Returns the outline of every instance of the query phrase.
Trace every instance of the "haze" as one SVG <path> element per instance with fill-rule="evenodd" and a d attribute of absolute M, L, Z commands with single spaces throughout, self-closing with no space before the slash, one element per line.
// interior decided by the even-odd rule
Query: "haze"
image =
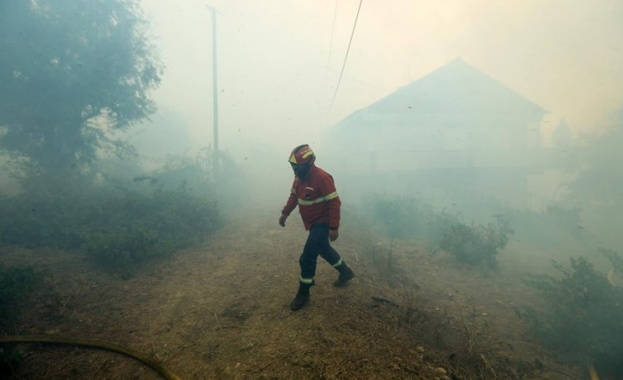
<path fill-rule="evenodd" d="M 212 144 L 212 26 L 209 5 L 217 9 L 217 44 L 221 147 L 236 159 L 244 160 L 251 146 L 264 142 L 286 153 L 291 147 L 303 142 L 313 144 L 325 130 L 347 116 L 453 60 L 460 57 L 528 99 L 544 107 L 549 113 L 542 126 L 542 133 L 547 137 L 558 122 L 563 118 L 576 136 L 596 133 L 608 114 L 623 102 L 623 21 L 623 3 L 615 0 L 587 1 L 537 0 L 508 2 L 470 1 L 363 1 L 339 90 L 331 107 L 359 4 L 356 0 L 302 2 L 277 1 L 182 1 L 142 0 L 166 68 L 161 87 L 154 95 L 162 114 L 175 112 L 179 117 L 175 130 L 178 135 L 181 127 L 187 128 L 188 138 L 177 147 L 177 151 L 195 150 Z"/>
<path fill-rule="evenodd" d="M 72 349 L 37 355 L 40 340 L 80 337 L 145 350 L 142 357 L 180 371 L 183 378 L 418 378 L 584 378 L 623 379 L 623 267 L 621 225 L 623 210 L 623 90 L 623 2 L 619 0 L 436 1 L 378 0 L 293 1 L 277 0 L 33 0 L 0 2 L 0 130 L 0 343 L 11 344 L 0 356 L 0 371 L 16 371 L 12 378 L 144 378 L 144 370 L 101 356 L 65 357 Z M 290 151 L 308 143 L 315 154 L 303 149 L 294 167 L 288 163 Z M 12 347 L 23 334 L 34 334 L 36 345 Z M 317 274 L 304 251 L 320 255 Z"/>

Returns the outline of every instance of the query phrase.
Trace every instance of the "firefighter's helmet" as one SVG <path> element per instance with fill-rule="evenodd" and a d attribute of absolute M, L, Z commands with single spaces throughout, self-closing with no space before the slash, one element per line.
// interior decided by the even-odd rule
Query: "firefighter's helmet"
<path fill-rule="evenodd" d="M 306 144 L 295 147 L 291 154 L 289 160 L 290 163 L 294 165 L 304 165 L 313 163 L 315 160 L 315 155 L 311 148 Z"/>

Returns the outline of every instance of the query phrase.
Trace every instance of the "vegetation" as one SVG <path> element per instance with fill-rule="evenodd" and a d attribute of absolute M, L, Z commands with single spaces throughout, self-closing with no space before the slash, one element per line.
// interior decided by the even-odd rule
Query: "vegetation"
<path fill-rule="evenodd" d="M 458 222 L 458 216 L 444 211 L 439 212 L 428 202 L 413 198 L 383 195 L 379 194 L 370 194 L 364 198 L 364 213 L 383 234 L 390 238 L 408 238 L 421 240 L 432 246 L 438 242 L 447 226 Z"/>
<path fill-rule="evenodd" d="M 0 376 L 9 376 L 22 364 L 23 356 L 18 349 L 14 346 L 9 346 L 5 345 L 0 347 Z"/>
<path fill-rule="evenodd" d="M 40 280 L 40 275 L 36 273 L 33 267 L 27 266 L 8 268 L 0 265 L 0 331 L 4 331 L 11 323 L 14 323 L 18 315 L 19 306 L 24 298 L 27 298 L 31 291 L 33 291 Z"/>
<path fill-rule="evenodd" d="M 545 295 L 549 306 L 543 313 L 532 310 L 532 317 L 536 334 L 544 344 L 571 361 L 578 361 L 587 365 L 593 364 L 605 371 L 617 373 L 617 378 L 623 375 L 620 359 L 623 355 L 623 288 L 610 282 L 607 276 L 595 270 L 593 266 L 586 258 L 581 257 L 577 259 L 571 259 L 571 268 L 565 268 L 559 263 L 553 262 L 554 267 L 561 273 L 561 277 L 544 276 L 532 278 L 531 283 Z M 617 270 L 622 271 L 621 258 L 616 252 L 603 250 L 603 252 Z"/>
<path fill-rule="evenodd" d="M 209 184 L 205 182 L 190 183 L 200 172 L 199 168 L 185 167 L 163 171 L 151 177 L 138 177 L 135 186 L 120 187 L 118 183 L 77 190 L 62 194 L 55 194 L 44 191 L 35 193 L 24 193 L 11 198 L 5 197 L 0 204 L 0 244 L 15 245 L 32 248 L 45 247 L 60 249 L 82 249 L 99 263 L 121 270 L 128 275 L 136 265 L 151 259 L 168 256 L 178 250 L 194 245 L 221 225 L 222 217 L 214 197 L 209 191 Z M 177 180 L 184 177 L 179 174 L 184 168 L 188 179 L 180 181 L 176 187 L 171 187 L 169 178 Z"/>
<path fill-rule="evenodd" d="M 0 265 L 0 334 L 6 333 L 19 318 L 19 311 L 25 300 L 30 297 L 30 293 L 34 290 L 41 280 L 40 274 L 35 271 L 33 267 L 27 266 L 8 268 Z M 10 346 L 0 346 L 0 376 L 7 375 L 21 363 L 22 357 L 21 353 L 14 347 Z"/>
<path fill-rule="evenodd" d="M 505 218 L 497 216 L 495 222 L 487 225 L 467 224 L 462 223 L 459 215 L 449 213 L 444 210 L 439 212 L 429 203 L 417 199 L 401 197 L 391 197 L 374 194 L 368 196 L 365 200 L 365 213 L 382 233 L 391 239 L 400 238 L 408 238 L 424 241 L 431 253 L 441 249 L 451 254 L 459 261 L 474 265 L 482 265 L 493 267 L 497 264 L 496 256 L 499 250 L 504 248 L 508 241 L 508 236 L 514 232 Z"/>
<path fill-rule="evenodd" d="M 66 2 L 40 0 L 3 2 L 0 14 L 0 51 L 7 52 L 0 63 L 0 148 L 10 155 L 18 176 L 27 188 L 67 184 L 68 180 L 84 178 L 92 169 L 90 165 L 102 154 L 127 150 L 127 146 L 111 138 L 111 132 L 126 128 L 150 115 L 155 109 L 155 105 L 148 97 L 148 91 L 159 84 L 161 68 L 147 34 L 147 24 L 143 18 L 137 0 L 110 0 L 104 1 L 78 0 Z"/>
<path fill-rule="evenodd" d="M 569 184 L 570 196 L 573 200 L 583 203 L 593 202 L 610 209 L 620 210 L 623 205 L 623 201 L 620 190 L 623 185 L 623 174 L 614 158 L 623 148 L 623 106 L 612 117 L 611 123 L 603 134 L 596 137 L 576 153 L 579 156 L 575 164 L 578 174 Z"/>
<path fill-rule="evenodd" d="M 137 0 L 77 1 L 65 2 L 42 0 L 37 2 L 20 1 L 3 4 L 0 14 L 0 50 L 10 52 L 0 63 L 0 150 L 10 158 L 10 169 L 22 187 L 17 196 L 0 198 L 0 244 L 61 249 L 81 249 L 98 262 L 129 272 L 136 264 L 171 253 L 196 243 L 220 225 L 221 219 L 206 171 L 195 162 L 180 161 L 155 173 L 146 173 L 140 168 L 134 148 L 127 143 L 113 138 L 115 131 L 125 130 L 155 112 L 155 104 L 149 98 L 149 91 L 159 85 L 162 68 L 148 34 L 148 26 Z"/>
<path fill-rule="evenodd" d="M 574 207 L 570 207 L 555 203 L 548 205 L 544 210 L 540 211 L 511 209 L 505 212 L 505 217 L 513 227 L 513 229 L 520 238 L 545 247 L 552 247 L 566 241 L 578 242 L 579 240 L 586 239 L 587 235 L 584 230 L 581 215 L 581 209 Z"/>
<path fill-rule="evenodd" d="M 439 243 L 439 248 L 453 255 L 458 261 L 473 265 L 482 265 L 489 268 L 497 266 L 497 255 L 499 251 L 505 247 L 509 240 L 508 235 L 514 233 L 508 222 L 499 215 L 494 222 L 487 225 L 458 223 L 451 226 L 445 231 Z"/>
<path fill-rule="evenodd" d="M 619 275 L 623 275 L 623 257 L 620 255 L 615 251 L 603 248 L 598 249 L 610 262 L 610 263 L 613 267 L 613 272 L 615 272 L 619 274 Z"/>
<path fill-rule="evenodd" d="M 620 216 L 623 209 L 623 197 L 621 191 L 623 184 L 623 171 L 621 171 L 616 159 L 623 148 L 623 107 L 620 107 L 617 112 L 613 113 L 603 129 L 601 134 L 590 138 L 586 137 L 583 145 L 574 149 L 569 155 L 573 160 L 570 171 L 573 175 L 567 184 L 567 201 L 576 205 L 581 205 L 583 218 L 586 222 L 587 232 L 601 241 L 601 244 L 612 244 L 620 240 Z"/>

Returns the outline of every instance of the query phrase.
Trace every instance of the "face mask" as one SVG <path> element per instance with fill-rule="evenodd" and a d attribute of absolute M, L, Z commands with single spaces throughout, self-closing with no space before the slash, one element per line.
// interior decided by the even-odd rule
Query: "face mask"
<path fill-rule="evenodd" d="M 305 179 L 308 174 L 310 170 L 311 166 L 310 164 L 291 164 L 293 170 L 295 175 L 299 178 L 301 179 Z"/>

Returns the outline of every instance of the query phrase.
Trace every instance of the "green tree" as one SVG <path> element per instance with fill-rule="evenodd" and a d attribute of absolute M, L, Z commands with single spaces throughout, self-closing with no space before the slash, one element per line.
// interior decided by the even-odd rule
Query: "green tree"
<path fill-rule="evenodd" d="M 123 151 L 123 144 L 111 138 L 111 131 L 126 128 L 155 112 L 155 105 L 149 98 L 149 90 L 159 85 L 162 68 L 148 35 L 148 25 L 136 0 L 12 0 L 0 2 L 0 111 L 0 147 L 20 166 L 22 179 L 67 180 L 68 176 L 82 176 L 102 152 Z"/>

